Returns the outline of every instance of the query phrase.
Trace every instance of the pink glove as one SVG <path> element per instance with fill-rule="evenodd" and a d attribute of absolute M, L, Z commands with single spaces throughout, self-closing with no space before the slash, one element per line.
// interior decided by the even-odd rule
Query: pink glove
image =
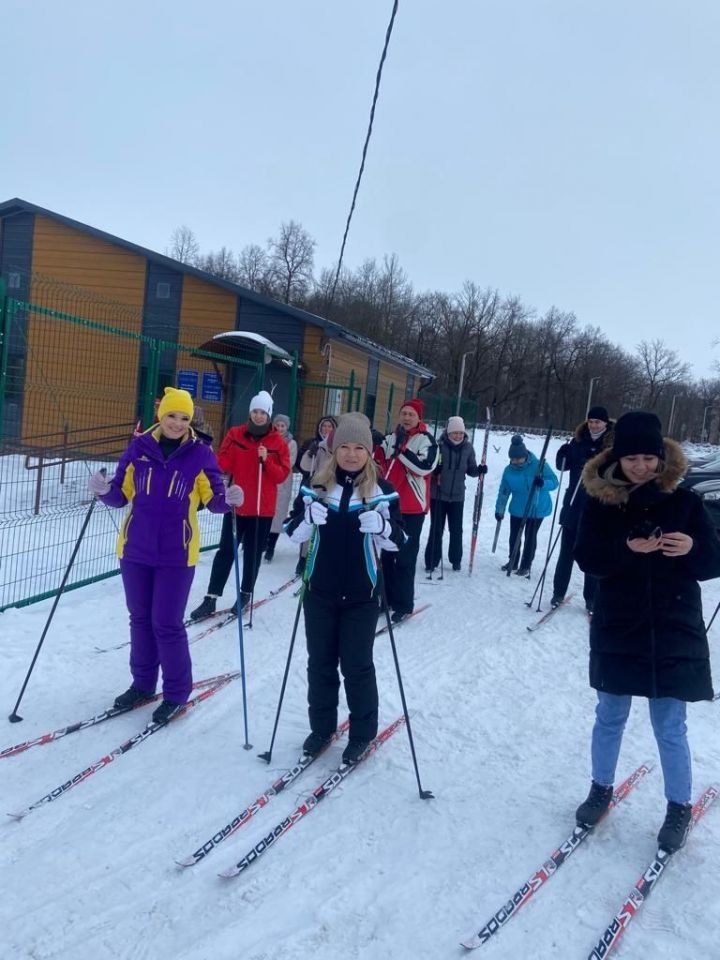
<path fill-rule="evenodd" d="M 105 471 L 98 471 L 89 477 L 88 486 L 89 492 L 95 496 L 101 497 L 110 493 L 111 485 L 107 479 Z"/>
<path fill-rule="evenodd" d="M 244 494 L 242 488 L 235 484 L 231 484 L 225 491 L 225 500 L 228 505 L 235 508 L 241 507 L 244 501 Z"/>

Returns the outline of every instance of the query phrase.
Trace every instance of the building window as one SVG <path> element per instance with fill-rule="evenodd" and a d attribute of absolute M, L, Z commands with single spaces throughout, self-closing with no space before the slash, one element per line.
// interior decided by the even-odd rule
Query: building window
<path fill-rule="evenodd" d="M 414 396 L 415 390 L 415 379 L 414 375 L 408 374 L 406 383 L 405 400 L 410 399 Z"/>
<path fill-rule="evenodd" d="M 19 290 L 22 285 L 22 274 L 19 272 L 9 272 L 8 277 L 8 289 L 13 290 Z"/>
<path fill-rule="evenodd" d="M 156 299 L 169 299 L 170 295 L 170 284 L 167 282 L 158 282 L 156 286 Z"/>
<path fill-rule="evenodd" d="M 345 390 L 333 388 L 327 392 L 326 408 L 325 415 L 328 415 L 336 417 L 340 415 L 342 411 L 342 404 Z"/>

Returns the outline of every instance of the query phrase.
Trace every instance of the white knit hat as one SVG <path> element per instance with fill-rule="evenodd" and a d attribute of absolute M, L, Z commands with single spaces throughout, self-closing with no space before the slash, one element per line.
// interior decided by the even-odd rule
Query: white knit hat
<path fill-rule="evenodd" d="M 463 418 L 459 416 L 451 416 L 448 420 L 446 429 L 447 433 L 460 432 L 466 433 L 466 430 Z"/>
<path fill-rule="evenodd" d="M 261 390 L 258 394 L 251 399 L 249 406 L 249 410 L 260 410 L 266 413 L 270 417 L 272 416 L 273 404 L 272 396 L 266 390 Z"/>

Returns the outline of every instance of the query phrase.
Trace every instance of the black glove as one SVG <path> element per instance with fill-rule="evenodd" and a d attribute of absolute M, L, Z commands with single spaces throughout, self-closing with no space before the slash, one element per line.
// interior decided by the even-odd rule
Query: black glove
<path fill-rule="evenodd" d="M 480 464 L 478 467 L 478 476 L 483 476 L 487 474 L 488 472 L 488 468 L 486 464 Z"/>
<path fill-rule="evenodd" d="M 313 458 L 317 453 L 319 442 L 317 439 L 313 439 L 308 445 L 306 452 Z"/>
<path fill-rule="evenodd" d="M 565 443 L 556 451 L 556 466 L 558 469 L 562 469 L 564 464 L 566 464 L 570 448 L 570 443 Z"/>
<path fill-rule="evenodd" d="M 533 481 L 533 486 L 539 489 L 544 486 L 544 478 L 541 476 L 536 476 Z"/>
<path fill-rule="evenodd" d="M 495 518 L 497 522 L 501 522 L 504 518 L 504 514 L 495 512 Z"/>
<path fill-rule="evenodd" d="M 405 429 L 402 425 L 399 425 L 396 430 L 396 449 L 402 446 L 405 442 L 407 438 L 407 433 Z"/>

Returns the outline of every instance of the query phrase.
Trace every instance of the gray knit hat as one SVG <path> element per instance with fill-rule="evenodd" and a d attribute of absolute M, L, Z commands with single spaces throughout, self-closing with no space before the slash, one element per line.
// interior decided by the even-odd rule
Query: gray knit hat
<path fill-rule="evenodd" d="M 273 424 L 279 422 L 283 422 L 289 431 L 290 425 L 290 419 L 287 415 L 280 413 L 275 414 L 272 420 Z"/>
<path fill-rule="evenodd" d="M 372 454 L 373 446 L 369 419 L 363 413 L 356 412 L 344 414 L 338 417 L 337 424 L 331 439 L 333 453 L 343 444 L 359 444 L 366 448 L 368 453 Z"/>

